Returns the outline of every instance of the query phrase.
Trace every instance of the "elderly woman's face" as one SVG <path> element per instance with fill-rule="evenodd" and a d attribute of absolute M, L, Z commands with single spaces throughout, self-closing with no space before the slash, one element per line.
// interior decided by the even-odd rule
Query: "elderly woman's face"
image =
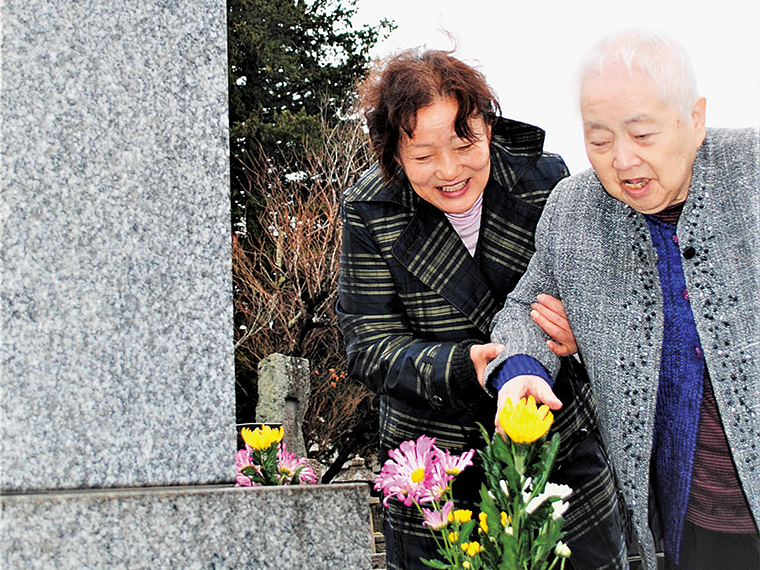
<path fill-rule="evenodd" d="M 418 111 L 416 127 L 412 138 L 403 136 L 399 146 L 398 159 L 414 190 L 421 198 L 447 213 L 463 213 L 470 209 L 484 191 L 490 175 L 490 132 L 480 118 L 470 120 L 472 129 L 479 137 L 474 143 L 458 137 L 454 125 L 458 108 L 457 103 L 451 99 L 442 99 Z"/>
<path fill-rule="evenodd" d="M 607 192 L 639 212 L 650 214 L 659 212 L 670 206 L 684 201 L 688 195 L 693 165 L 697 150 L 704 140 L 705 134 L 704 114 L 705 110 L 704 98 L 695 102 L 690 116 L 685 117 L 676 109 L 664 102 L 653 80 L 644 73 L 636 72 L 631 76 L 621 70 L 612 70 L 603 76 L 587 79 L 581 93 L 581 107 L 587 156 Z"/>

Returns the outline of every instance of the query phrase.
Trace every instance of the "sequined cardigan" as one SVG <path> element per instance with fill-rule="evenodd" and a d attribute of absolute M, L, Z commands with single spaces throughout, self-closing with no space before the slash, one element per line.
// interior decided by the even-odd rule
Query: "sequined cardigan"
<path fill-rule="evenodd" d="M 511 355 L 527 354 L 539 360 L 553 376 L 560 363 L 545 345 L 546 338 L 531 322 L 528 305 L 541 292 L 562 298 L 596 397 L 600 424 L 647 570 L 656 568 L 654 541 L 649 526 L 649 470 L 663 332 L 663 309 L 656 254 L 644 216 L 607 194 L 592 169 L 561 182 L 549 198 L 536 233 L 536 252 L 526 273 L 492 323 L 492 339 L 507 346 L 486 372 L 490 374 Z M 729 445 L 756 523 L 760 526 L 760 139 L 757 129 L 709 129 L 695 160 L 690 191 L 677 227 L 685 278 L 701 343 Z"/>

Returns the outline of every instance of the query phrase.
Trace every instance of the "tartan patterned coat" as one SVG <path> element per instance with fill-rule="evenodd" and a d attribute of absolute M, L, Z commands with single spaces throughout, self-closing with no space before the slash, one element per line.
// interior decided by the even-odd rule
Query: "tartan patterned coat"
<path fill-rule="evenodd" d="M 385 182 L 376 164 L 342 197 L 343 236 L 338 311 L 347 349 L 349 375 L 380 395 L 380 436 L 383 455 L 404 441 L 424 435 L 437 438 L 437 445 L 457 454 L 483 445 L 476 422 L 492 428 L 495 414 L 495 402 L 474 379 L 468 385 L 462 376 L 475 376 L 470 362 L 465 373 L 457 358 L 457 347 L 470 342 L 488 343 L 491 321 L 529 264 L 533 251 L 533 233 L 550 190 L 569 173 L 560 156 L 543 153 L 544 131 L 529 125 L 503 119 L 492 129 L 490 178 L 484 193 L 480 233 L 475 256 L 471 255 L 443 212 L 417 196 L 401 170 L 394 184 Z M 584 382 L 567 382 L 565 406 L 552 427 L 564 437 L 560 455 L 566 457 L 579 433 L 587 433 L 595 426 L 589 391 L 576 398 L 575 390 L 586 390 Z M 604 505 L 587 508 L 578 524 L 594 526 L 592 509 L 604 517 L 616 509 L 611 476 L 608 469 L 595 484 L 604 496 Z M 393 501 L 390 514 L 405 533 L 428 536 L 415 511 Z M 481 475 L 471 467 L 456 479 L 455 490 L 465 502 L 477 502 Z M 570 369 L 575 361 L 564 358 Z"/>

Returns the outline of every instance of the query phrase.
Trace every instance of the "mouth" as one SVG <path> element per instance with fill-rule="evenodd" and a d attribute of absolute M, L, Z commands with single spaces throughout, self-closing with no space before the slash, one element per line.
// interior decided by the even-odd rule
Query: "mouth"
<path fill-rule="evenodd" d="M 451 186 L 438 186 L 437 189 L 445 193 L 452 193 L 457 192 L 461 190 L 466 186 L 470 179 L 468 179 Z"/>
<path fill-rule="evenodd" d="M 622 186 L 627 189 L 633 191 L 640 190 L 648 184 L 649 180 L 648 178 L 639 178 L 635 179 L 626 179 L 622 181 Z"/>

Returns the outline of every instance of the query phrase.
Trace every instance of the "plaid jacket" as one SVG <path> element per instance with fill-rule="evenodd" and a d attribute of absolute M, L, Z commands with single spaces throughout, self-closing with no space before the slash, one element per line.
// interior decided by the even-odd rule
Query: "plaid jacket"
<path fill-rule="evenodd" d="M 381 396 L 380 440 L 384 452 L 423 434 L 437 438 L 437 445 L 456 454 L 483 445 L 476 422 L 492 427 L 496 402 L 476 384 L 466 393 L 456 389 L 454 355 L 457 344 L 467 340 L 489 342 L 490 322 L 527 267 L 533 252 L 533 233 L 550 190 L 569 173 L 560 156 L 542 153 L 544 131 L 524 123 L 502 120 L 494 127 L 491 146 L 491 175 L 485 191 L 480 233 L 475 256 L 471 256 L 443 212 L 417 196 L 401 171 L 394 184 L 386 183 L 375 164 L 342 198 L 343 239 L 338 309 L 348 354 L 348 373 Z M 572 450 L 571 441 L 595 428 L 588 391 L 576 398 L 575 390 L 588 390 L 583 382 L 566 382 L 564 407 L 553 427 L 564 439 L 561 452 L 565 458 Z M 596 484 L 605 501 L 592 500 L 586 515 L 593 518 L 592 509 L 605 516 L 614 508 L 610 471 L 606 471 Z M 454 486 L 466 501 L 476 501 L 480 485 L 477 470 L 465 470 Z M 395 503 L 397 524 L 406 524 L 405 533 L 426 535 L 414 511 Z M 565 359 L 570 372 L 572 359 Z M 586 374 L 578 365 L 575 372 Z"/>

